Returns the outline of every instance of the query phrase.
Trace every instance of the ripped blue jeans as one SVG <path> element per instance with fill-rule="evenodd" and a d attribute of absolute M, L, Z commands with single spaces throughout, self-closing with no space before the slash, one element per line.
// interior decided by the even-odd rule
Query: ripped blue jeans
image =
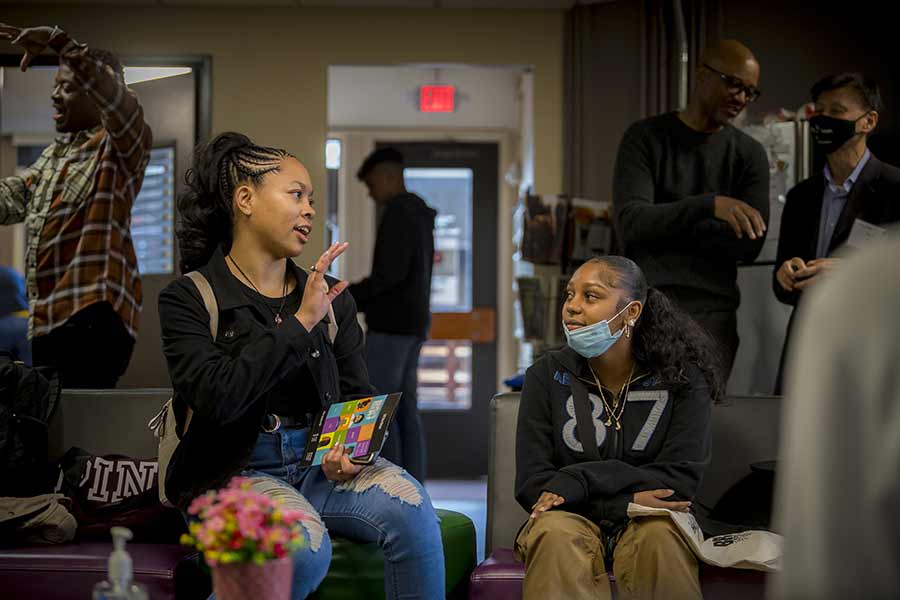
<path fill-rule="evenodd" d="M 304 599 L 319 586 L 327 573 L 331 557 L 330 531 L 357 541 L 378 543 L 384 553 L 385 595 L 388 600 L 413 599 L 435 600 L 445 597 L 444 558 L 438 518 L 423 486 L 402 469 L 383 459 L 365 468 L 351 481 L 339 485 L 328 481 L 320 467 L 302 468 L 298 466 L 306 445 L 309 430 L 286 428 L 273 433 L 261 433 L 244 475 L 252 478 L 254 489 L 273 497 L 283 498 L 287 506 L 307 512 L 311 518 L 302 522 L 306 544 L 293 555 L 294 567 L 292 600 Z"/>

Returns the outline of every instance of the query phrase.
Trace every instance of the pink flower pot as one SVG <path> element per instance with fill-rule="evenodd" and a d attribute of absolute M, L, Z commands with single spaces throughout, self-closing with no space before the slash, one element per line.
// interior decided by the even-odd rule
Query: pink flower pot
<path fill-rule="evenodd" d="M 267 561 L 262 565 L 246 563 L 218 564 L 212 568 L 213 585 L 217 600 L 290 600 L 293 564 L 290 556 L 284 558 Z"/>

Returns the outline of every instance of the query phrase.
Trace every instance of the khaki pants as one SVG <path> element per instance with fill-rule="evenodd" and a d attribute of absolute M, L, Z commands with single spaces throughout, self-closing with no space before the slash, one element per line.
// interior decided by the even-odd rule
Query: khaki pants
<path fill-rule="evenodd" d="M 582 516 L 554 509 L 527 523 L 519 534 L 515 546 L 516 557 L 525 563 L 524 600 L 579 599 L 608 600 L 612 598 L 603 555 L 603 534 L 597 525 Z M 629 522 L 614 551 L 613 568 L 619 600 L 702 600 L 696 557 L 668 518 L 646 517 Z"/>

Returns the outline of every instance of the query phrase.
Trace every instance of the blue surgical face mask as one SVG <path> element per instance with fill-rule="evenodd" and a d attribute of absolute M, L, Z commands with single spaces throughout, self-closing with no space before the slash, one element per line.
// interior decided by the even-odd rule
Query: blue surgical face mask
<path fill-rule="evenodd" d="M 615 334 L 610 333 L 609 322 L 614 320 L 626 310 L 628 305 L 608 320 L 603 320 L 591 325 L 583 327 L 570 331 L 564 324 L 563 329 L 569 346 L 580 355 L 589 359 L 602 355 L 613 346 L 623 334 L 625 325 Z"/>

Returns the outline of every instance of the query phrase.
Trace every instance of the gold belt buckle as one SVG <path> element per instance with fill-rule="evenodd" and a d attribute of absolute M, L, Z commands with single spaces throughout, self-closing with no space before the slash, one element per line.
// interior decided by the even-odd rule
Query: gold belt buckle
<path fill-rule="evenodd" d="M 275 418 L 275 423 L 273 428 L 269 429 L 264 425 L 262 428 L 263 432 L 272 433 L 280 429 L 282 423 L 280 417 L 276 414 L 270 415 Z"/>

